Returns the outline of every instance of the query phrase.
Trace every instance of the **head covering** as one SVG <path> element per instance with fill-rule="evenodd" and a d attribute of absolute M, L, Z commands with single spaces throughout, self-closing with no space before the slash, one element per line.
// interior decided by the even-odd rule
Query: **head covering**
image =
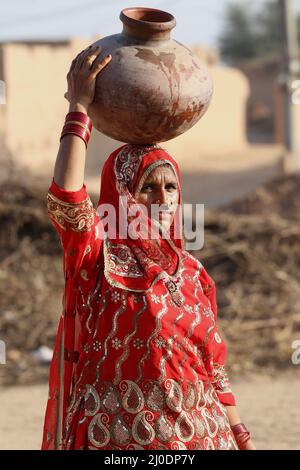
<path fill-rule="evenodd" d="M 108 234 L 104 242 L 104 266 L 106 280 L 113 286 L 133 291 L 142 291 L 147 290 L 158 276 L 162 276 L 166 273 L 172 275 L 177 270 L 180 263 L 181 251 L 183 243 L 182 236 L 180 183 L 180 175 L 177 163 L 160 145 L 139 145 L 125 144 L 113 152 L 107 160 L 103 168 L 101 182 L 101 189 L 98 204 L 98 212 L 101 213 L 109 204 L 113 206 L 116 212 L 115 231 L 114 235 Z M 134 233 L 134 240 L 128 230 L 124 233 L 124 228 L 120 227 L 120 217 L 126 220 L 127 227 L 131 221 L 128 215 L 133 207 L 135 213 L 139 205 L 134 196 L 141 188 L 148 175 L 156 168 L 167 164 L 171 166 L 177 179 L 179 192 L 179 200 L 169 232 L 169 236 L 142 211 L 138 211 L 141 226 L 139 231 Z"/>

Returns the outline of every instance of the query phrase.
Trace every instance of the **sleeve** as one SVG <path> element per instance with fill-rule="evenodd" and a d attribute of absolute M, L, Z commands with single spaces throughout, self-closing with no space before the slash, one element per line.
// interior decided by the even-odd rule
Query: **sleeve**
<path fill-rule="evenodd" d="M 209 300 L 213 314 L 213 325 L 210 332 L 207 347 L 208 352 L 207 359 L 204 363 L 213 386 L 218 396 L 221 403 L 224 405 L 236 406 L 236 402 L 235 397 L 232 391 L 231 386 L 226 369 L 227 345 L 220 335 L 217 322 L 217 312 L 216 287 L 215 283 L 203 266 L 200 275 L 200 282 L 204 293 Z"/>
<path fill-rule="evenodd" d="M 64 271 L 72 277 L 83 267 L 82 263 L 90 266 L 97 257 L 101 248 L 103 239 L 102 226 L 99 216 L 87 192 L 85 183 L 82 188 L 76 191 L 69 191 L 57 185 L 53 178 L 47 194 L 47 210 L 49 218 L 56 230 L 59 236 L 63 250 L 64 258 Z M 82 277 L 86 276 L 86 270 L 81 270 Z"/>

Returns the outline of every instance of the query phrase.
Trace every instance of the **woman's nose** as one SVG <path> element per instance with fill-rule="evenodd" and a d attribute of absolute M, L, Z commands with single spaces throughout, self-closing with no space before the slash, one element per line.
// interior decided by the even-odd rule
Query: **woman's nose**
<path fill-rule="evenodd" d="M 168 199 L 167 198 L 167 193 L 166 191 L 162 189 L 157 195 L 157 203 L 161 205 L 163 204 L 167 204 Z"/>

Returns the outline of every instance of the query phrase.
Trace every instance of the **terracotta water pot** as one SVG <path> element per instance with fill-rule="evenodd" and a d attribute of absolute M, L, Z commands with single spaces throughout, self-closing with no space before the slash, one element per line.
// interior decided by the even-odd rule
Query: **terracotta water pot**
<path fill-rule="evenodd" d="M 108 54 L 113 56 L 107 67 L 98 74 L 94 101 L 88 109 L 94 127 L 106 135 L 123 142 L 138 144 L 158 143 L 169 140 L 185 132 L 195 125 L 204 114 L 209 106 L 213 90 L 213 84 L 206 65 L 185 46 L 170 37 L 171 31 L 176 26 L 176 20 L 171 14 L 157 9 L 137 7 L 123 9 L 120 14 L 123 32 L 102 38 L 93 44 L 102 46 L 101 58 Z"/>

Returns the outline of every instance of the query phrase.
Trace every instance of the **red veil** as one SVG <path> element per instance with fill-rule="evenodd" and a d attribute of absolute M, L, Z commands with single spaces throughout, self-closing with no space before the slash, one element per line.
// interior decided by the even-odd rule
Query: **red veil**
<path fill-rule="evenodd" d="M 45 416 L 41 450 L 62 449 L 62 435 L 68 402 L 76 373 L 76 365 L 81 350 L 80 337 L 80 322 L 76 308 L 76 280 L 79 275 L 87 278 L 86 290 L 92 285 L 93 279 L 88 278 L 91 268 L 95 265 L 95 277 L 98 270 L 103 272 L 108 283 L 122 289 L 137 291 L 147 290 L 157 278 L 176 271 L 180 262 L 183 242 L 180 228 L 179 235 L 175 237 L 175 225 L 181 227 L 180 203 L 177 209 L 171 231 L 170 239 L 165 239 L 159 232 L 157 240 L 140 238 L 135 240 L 121 236 L 118 223 L 120 195 L 129 207 L 136 203 L 134 193 L 153 169 L 160 165 L 168 164 L 172 167 L 180 185 L 180 175 L 176 161 L 163 149 L 158 145 L 136 145 L 126 144 L 113 151 L 104 165 L 101 178 L 101 189 L 98 205 L 111 204 L 116 208 L 116 236 L 112 247 L 110 238 L 104 236 L 102 223 L 98 213 L 94 208 L 88 195 L 85 184 L 77 191 L 67 191 L 57 185 L 53 179 L 47 194 L 48 214 L 59 234 L 63 249 L 63 264 L 65 280 L 65 289 L 63 299 L 63 308 L 58 327 L 53 356 L 49 374 L 49 392 Z M 117 245 L 122 256 L 131 258 L 129 269 L 136 275 L 128 277 L 128 272 L 124 272 L 122 263 L 116 263 L 115 251 Z M 144 214 L 143 223 L 149 226 L 151 220 Z"/>

